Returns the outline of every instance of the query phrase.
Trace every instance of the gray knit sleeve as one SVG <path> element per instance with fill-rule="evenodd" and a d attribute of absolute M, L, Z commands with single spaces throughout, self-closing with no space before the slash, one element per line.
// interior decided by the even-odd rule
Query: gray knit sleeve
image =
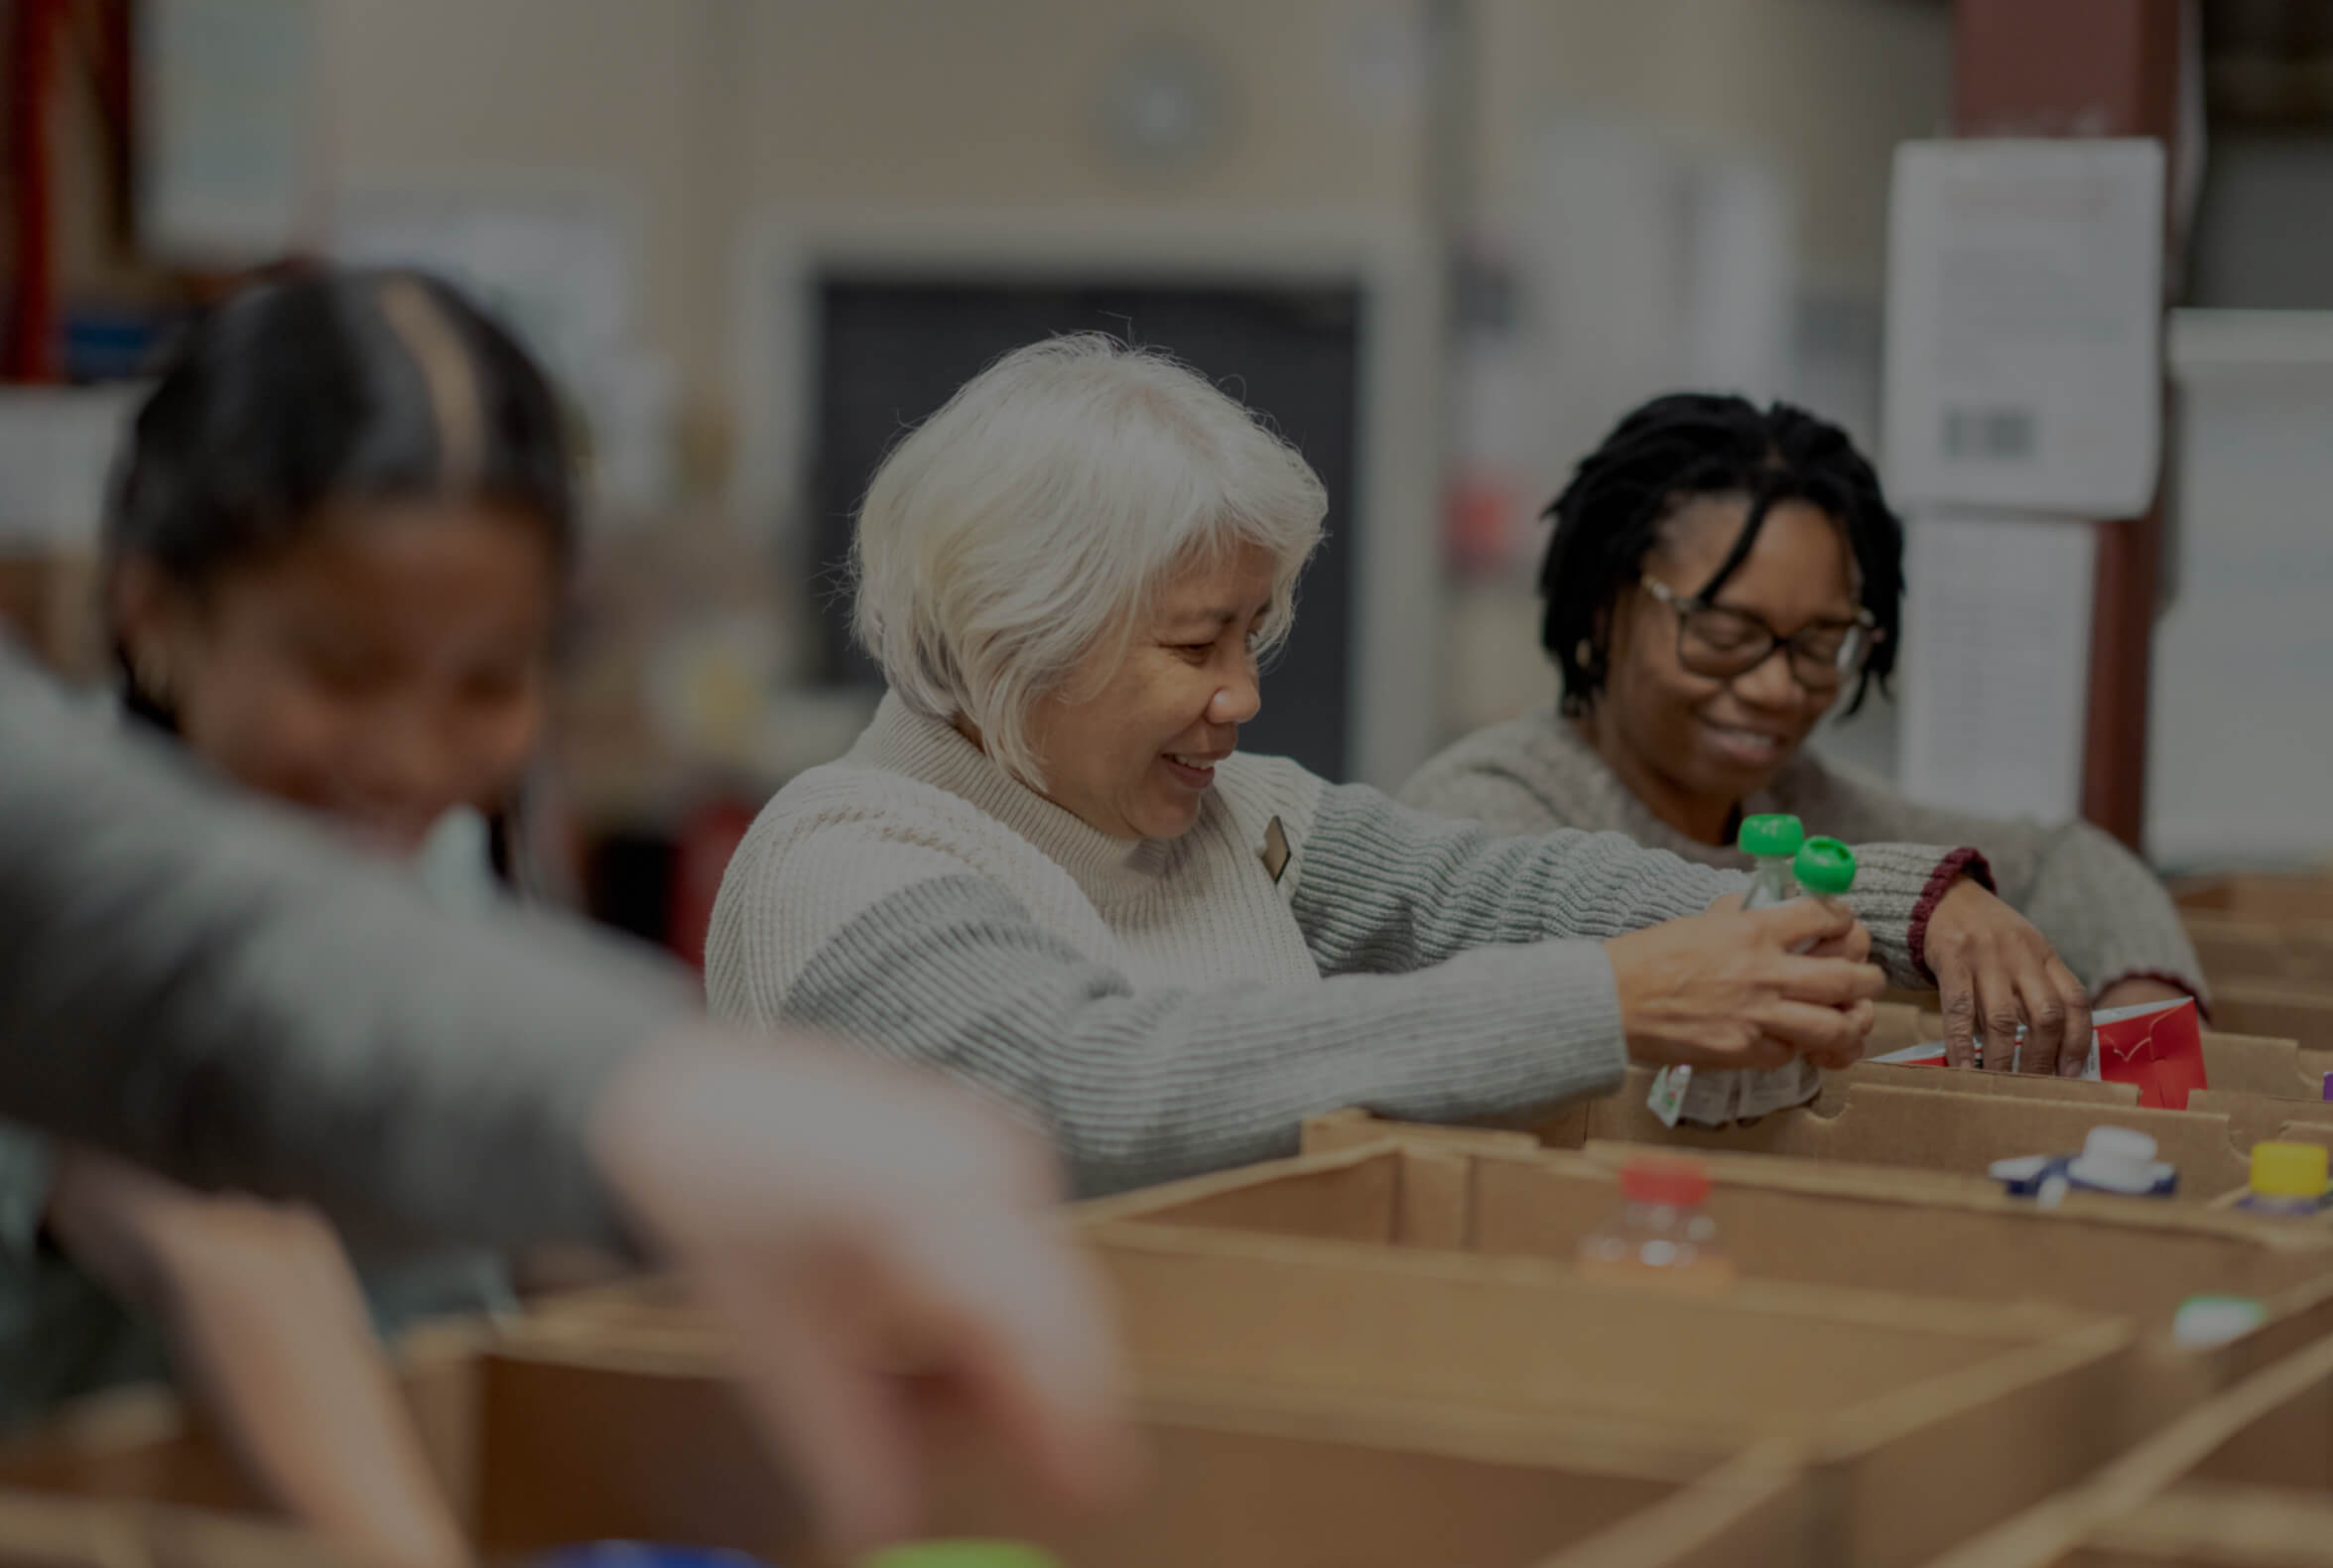
<path fill-rule="evenodd" d="M 1497 838 L 1479 824 L 1448 820 L 1403 806 L 1365 785 L 1326 788 L 1298 859 L 1293 909 L 1324 974 L 1404 973 L 1488 946 L 1559 939 L 1602 940 L 1703 911 L 1719 897 L 1748 885 L 1742 874 L 1697 866 L 1663 850 L 1644 849 L 1622 835 L 1566 830 L 1525 838 Z"/>
<path fill-rule="evenodd" d="M 986 1088 L 1041 1119 L 1064 1152 L 1077 1191 L 1088 1196 L 1294 1152 L 1303 1116 L 1354 1104 L 1408 1120 L 1444 1121 L 1499 1114 L 1611 1091 L 1625 1066 L 1614 978 L 1601 948 L 1582 942 L 1499 948 L 1400 977 L 1353 977 L 1310 984 L 1135 989 L 1124 977 L 1040 927 L 1010 892 L 976 874 L 917 880 L 873 903 L 823 944 L 780 1001 L 751 1003 L 759 1019 L 831 1030 L 907 1061 L 941 1068 Z"/>
<path fill-rule="evenodd" d="M 1876 781 L 1833 767 L 1820 780 L 1841 815 L 1867 832 L 1892 837 L 1972 846 L 1985 853 L 1999 896 L 2030 919 L 2094 995 L 2120 980 L 2137 977 L 2160 979 L 2206 998 L 2202 969 L 2169 893 L 2148 867 L 2114 839 L 2086 822 L 2055 825 L 1986 818 L 1912 803 Z"/>
<path fill-rule="evenodd" d="M 560 1239 L 618 1243 L 622 1232 L 588 1164 L 584 1132 L 604 1080 L 621 1058 L 694 1009 L 671 970 L 579 930 L 516 915 L 458 916 L 437 909 L 407 877 L 356 858 L 319 833 L 202 785 L 165 753 L 71 710 L 3 648 L 0 652 L 0 1113 L 116 1150 L 199 1186 L 302 1194 L 357 1216 L 396 1219 L 446 1237 L 497 1242 Z"/>

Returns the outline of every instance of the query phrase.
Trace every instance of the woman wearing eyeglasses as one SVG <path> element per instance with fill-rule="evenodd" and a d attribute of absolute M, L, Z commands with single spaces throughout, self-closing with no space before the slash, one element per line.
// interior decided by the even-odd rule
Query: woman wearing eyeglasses
<path fill-rule="evenodd" d="M 1548 511 L 1556 526 L 1540 576 L 1543 645 L 1562 675 L 1561 704 L 1464 739 L 1427 765 L 1403 792 L 1408 803 L 1517 834 L 1569 827 L 1620 831 L 1707 865 L 1747 864 L 1732 846 L 1744 814 L 1786 812 L 1839 839 L 1977 845 L 1999 898 L 1964 880 L 1926 911 L 1925 952 L 1943 994 L 1953 1061 L 1968 1065 L 1973 1027 L 1998 1040 L 2021 1029 L 2072 1039 L 2088 1003 L 2104 1007 L 2202 992 L 2199 965 L 2166 892 L 2141 862 L 2093 827 L 1998 821 L 1914 805 L 1881 783 L 1824 762 L 1803 747 L 1815 725 L 1842 701 L 1851 714 L 1892 670 L 1899 645 L 1903 532 L 1868 462 L 1838 428 L 1784 404 L 1761 410 L 1738 397 L 1675 393 L 1638 407 L 1583 462 Z"/>

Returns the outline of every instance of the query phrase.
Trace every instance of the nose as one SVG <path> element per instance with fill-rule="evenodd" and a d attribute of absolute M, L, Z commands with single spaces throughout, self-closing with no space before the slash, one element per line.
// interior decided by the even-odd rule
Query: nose
<path fill-rule="evenodd" d="M 432 819 L 453 803 L 458 791 L 460 749 L 451 723 L 422 704 L 407 704 L 392 716 L 384 714 L 366 727 L 365 743 L 348 746 L 342 777 L 359 809 L 400 819 Z"/>
<path fill-rule="evenodd" d="M 1238 669 L 1228 682 L 1217 690 L 1208 707 L 1207 718 L 1211 722 L 1235 726 L 1253 719 L 1260 709 L 1260 685 L 1254 657 L 1250 654 L 1242 654 Z"/>
<path fill-rule="evenodd" d="M 1790 665 L 1787 649 L 1778 645 L 1765 660 L 1734 679 L 1731 684 L 1736 697 L 1750 706 L 1775 710 L 1795 708 L 1805 696 Z"/>

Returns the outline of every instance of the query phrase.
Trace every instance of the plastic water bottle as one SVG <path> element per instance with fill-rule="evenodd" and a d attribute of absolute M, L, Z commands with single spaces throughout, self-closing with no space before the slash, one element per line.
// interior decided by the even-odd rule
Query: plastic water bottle
<path fill-rule="evenodd" d="M 1706 1071 L 1697 1077 L 1690 1067 L 1669 1067 L 1656 1077 L 1649 1105 L 1664 1123 L 1673 1126 L 1680 1119 L 1707 1126 L 1719 1126 L 1808 1103 L 1821 1094 L 1821 1068 L 1802 1058 L 1771 1072 Z M 1747 910 L 1777 907 L 1804 896 L 1835 898 L 1851 890 L 1857 869 L 1853 849 L 1833 838 L 1808 838 L 1798 817 L 1773 813 L 1744 819 L 1738 846 L 1754 860 L 1751 881 L 1743 906 Z"/>
<path fill-rule="evenodd" d="M 1587 1277 L 1623 1282 L 1659 1284 L 1688 1289 L 1721 1289 L 1734 1282 L 1734 1266 L 1719 1244 L 1717 1226 L 1704 1207 L 1712 1184 L 1706 1169 L 1696 1161 L 1641 1156 L 1630 1160 L 1619 1174 L 1623 1199 L 1618 1211 L 1580 1242 L 1576 1256 L 1577 1267 Z"/>

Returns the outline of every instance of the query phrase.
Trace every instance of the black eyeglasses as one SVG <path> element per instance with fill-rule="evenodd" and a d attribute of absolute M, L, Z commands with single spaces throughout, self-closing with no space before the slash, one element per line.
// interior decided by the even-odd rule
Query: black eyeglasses
<path fill-rule="evenodd" d="M 1859 609 L 1853 620 L 1812 623 L 1787 638 L 1778 633 L 1761 617 L 1750 611 L 1685 597 L 1647 574 L 1640 580 L 1643 589 L 1677 614 L 1679 628 L 1678 659 L 1688 672 L 1712 679 L 1733 680 L 1747 674 L 1783 648 L 1795 679 L 1809 691 L 1836 691 L 1851 672 L 1860 668 L 1876 638 L 1876 618 L 1869 609 Z"/>

